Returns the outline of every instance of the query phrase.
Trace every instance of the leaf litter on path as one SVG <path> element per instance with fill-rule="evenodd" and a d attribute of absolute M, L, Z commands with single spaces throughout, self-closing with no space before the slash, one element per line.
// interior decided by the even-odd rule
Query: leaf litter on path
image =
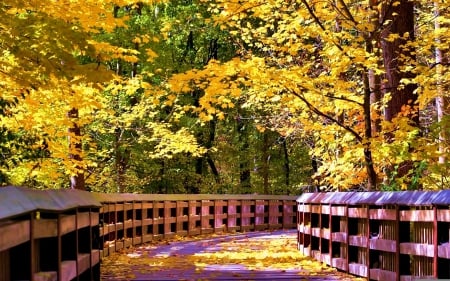
<path fill-rule="evenodd" d="M 102 260 L 102 280 L 241 280 L 330 280 L 353 281 L 366 279 L 353 277 L 303 255 L 297 249 L 296 234 L 292 231 L 277 231 L 275 232 L 252 232 L 240 234 L 204 235 L 197 237 L 178 237 L 174 239 L 162 241 L 156 241 L 116 253 Z"/>

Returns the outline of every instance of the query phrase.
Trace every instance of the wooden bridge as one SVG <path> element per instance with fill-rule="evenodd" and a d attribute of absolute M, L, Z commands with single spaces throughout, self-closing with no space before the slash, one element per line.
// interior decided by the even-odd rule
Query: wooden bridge
<path fill-rule="evenodd" d="M 92 193 L 74 190 L 52 190 L 40 191 L 14 187 L 0 188 L 0 281 L 19 280 L 49 281 L 54 280 L 100 280 L 100 260 L 125 248 L 157 240 L 173 238 L 177 236 L 191 236 L 217 233 L 285 229 L 292 229 L 296 227 L 296 197 L 289 196 L 239 195 L 167 195 L 145 194 L 108 194 Z"/>
<path fill-rule="evenodd" d="M 244 233 L 263 231 L 294 230 L 297 244 L 292 246 L 299 253 L 345 272 L 371 280 L 416 280 L 420 278 L 450 278 L 450 190 L 435 192 L 374 192 L 342 193 L 307 193 L 299 197 L 254 195 L 167 195 L 145 194 L 104 194 L 70 190 L 54 190 L 40 191 L 14 187 L 0 188 L 0 281 L 19 280 L 49 281 L 54 280 L 101 280 L 100 264 L 109 256 L 129 248 L 162 240 L 203 235 Z M 293 269 L 286 276 L 301 276 Z M 232 270 L 245 272 L 243 268 L 235 267 Z"/>

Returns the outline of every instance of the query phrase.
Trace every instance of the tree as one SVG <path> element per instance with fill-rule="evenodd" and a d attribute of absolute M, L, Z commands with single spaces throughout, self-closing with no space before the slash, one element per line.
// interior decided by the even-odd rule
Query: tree
<path fill-rule="evenodd" d="M 348 188 L 366 183 L 366 189 L 379 188 L 380 178 L 388 177 L 396 188 L 417 188 L 417 181 L 413 184 L 407 177 L 422 178 L 424 151 L 432 151 L 430 144 L 421 148 L 424 140 L 420 136 L 418 109 L 424 106 L 418 93 L 429 91 L 428 85 L 421 86 L 418 82 L 430 77 L 430 72 L 422 73 L 424 66 L 417 55 L 431 44 L 429 37 L 421 35 L 420 43 L 415 39 L 414 3 L 406 1 L 376 1 L 348 3 L 343 1 L 317 2 L 300 1 L 263 3 L 259 1 L 232 1 L 212 3 L 211 10 L 217 12 L 217 24 L 234 34 L 241 55 L 228 62 L 211 62 L 205 70 L 190 71 L 171 80 L 174 89 L 181 92 L 185 89 L 178 85 L 193 83 L 205 90 L 203 111 L 205 116 L 219 115 L 218 108 L 227 103 L 245 99 L 247 107 L 258 107 L 261 102 L 281 113 L 285 108 L 291 114 L 285 115 L 287 119 L 294 119 L 300 123 L 298 134 L 312 135 L 314 139 L 313 159 L 320 159 L 322 165 L 317 170 L 317 175 L 336 188 Z M 391 173 L 391 167 L 400 167 L 400 172 Z M 380 109 L 384 109 L 384 120 L 380 120 Z M 285 127 L 279 130 L 286 131 L 290 127 Z M 379 94 L 383 88 L 384 98 Z M 381 86 L 381 77 L 385 77 Z"/>
<path fill-rule="evenodd" d="M 144 82 L 136 77 L 140 51 L 135 40 L 130 48 L 118 46 L 105 41 L 103 36 L 127 25 L 129 18 L 125 13 L 120 16 L 115 15 L 112 7 L 120 7 L 125 10 L 135 6 L 127 1 L 100 2 L 93 5 L 80 1 L 41 3 L 18 1 L 2 4 L 0 11 L 2 17 L 0 39 L 4 51 L 1 58 L 2 68 L 1 77 L 4 82 L 7 99 L 17 99 L 17 103 L 3 123 L 8 130 L 16 134 L 22 132 L 37 137 L 33 143 L 44 144 L 46 153 L 39 159 L 26 158 L 22 163 L 10 171 L 2 170 L 7 173 L 15 184 L 21 184 L 31 177 L 37 186 L 56 187 L 67 186 L 67 176 L 71 177 L 71 187 L 85 189 L 85 180 L 89 178 L 88 185 L 94 178 L 91 172 L 99 165 L 97 157 L 92 157 L 98 150 L 94 139 L 99 135 L 86 130 L 88 125 L 94 124 L 101 118 L 115 116 L 108 107 L 108 101 L 100 94 L 104 91 L 115 91 L 122 86 L 126 94 L 150 95 L 151 87 L 144 91 Z M 167 155 L 198 149 L 187 130 L 172 132 L 167 124 L 152 123 L 149 127 L 153 135 L 146 135 L 142 138 L 158 144 L 156 149 Z M 122 81 L 114 76 L 114 71 L 109 67 L 113 61 L 131 65 L 132 78 Z M 126 113 L 118 120 L 120 124 L 132 124 L 149 105 L 148 101 L 137 107 L 136 114 Z M 116 166 L 121 169 L 126 167 L 126 153 L 117 158 Z M 151 59 L 156 55 L 148 48 L 145 52 L 145 59 Z M 139 37 L 144 43 L 149 41 L 147 37 Z M 140 7 L 148 3 L 142 1 L 136 4 Z"/>

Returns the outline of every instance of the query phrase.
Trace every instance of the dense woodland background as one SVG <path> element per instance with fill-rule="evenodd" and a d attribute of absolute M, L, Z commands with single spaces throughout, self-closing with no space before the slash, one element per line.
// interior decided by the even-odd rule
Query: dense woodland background
<path fill-rule="evenodd" d="M 362 189 L 367 190 L 440 189 L 449 187 L 448 157 L 450 121 L 448 117 L 450 1 L 366 0 L 296 0 L 214 0 L 133 1 L 121 0 L 77 0 L 39 1 L 5 0 L 0 5 L 0 185 L 22 185 L 34 188 L 74 188 L 108 192 L 185 193 L 241 193 L 298 194 L 308 185 L 332 190 Z"/>

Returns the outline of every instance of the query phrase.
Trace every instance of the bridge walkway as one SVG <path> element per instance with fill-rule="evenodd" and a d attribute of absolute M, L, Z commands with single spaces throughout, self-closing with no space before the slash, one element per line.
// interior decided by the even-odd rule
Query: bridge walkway
<path fill-rule="evenodd" d="M 296 248 L 296 230 L 280 230 L 271 232 L 266 231 L 220 235 L 214 235 L 184 238 L 149 243 L 119 252 L 103 259 L 101 276 L 102 280 L 152 280 L 156 281 L 181 280 L 307 280 L 315 281 L 336 280 L 348 281 L 365 280 L 345 274 L 307 257 L 302 256 Z"/>

